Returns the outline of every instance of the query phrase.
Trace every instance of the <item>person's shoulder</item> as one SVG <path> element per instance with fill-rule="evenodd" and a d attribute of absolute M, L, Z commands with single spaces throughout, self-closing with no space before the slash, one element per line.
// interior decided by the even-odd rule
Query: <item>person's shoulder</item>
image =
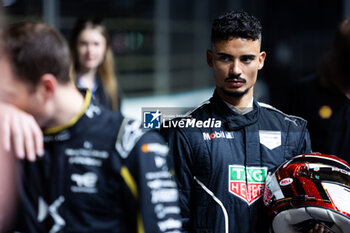
<path fill-rule="evenodd" d="M 175 114 L 178 116 L 168 119 L 165 121 L 165 125 L 164 122 L 162 126 L 164 129 L 164 126 L 169 125 L 171 121 L 171 126 L 176 126 L 178 122 L 182 122 L 191 121 L 191 123 L 193 119 L 200 120 L 208 114 L 208 110 L 210 102 L 209 100 L 205 101 L 198 106 L 191 109 L 190 108 L 185 112 Z"/>
<path fill-rule="evenodd" d="M 258 104 L 263 110 L 264 114 L 272 114 L 278 118 L 288 122 L 288 121 L 292 123 L 296 126 L 304 125 L 306 124 L 306 120 L 301 117 L 287 114 L 280 110 L 268 104 L 260 102 L 258 102 Z"/>
<path fill-rule="evenodd" d="M 94 124 L 97 123 L 102 125 L 119 126 L 123 120 L 125 118 L 124 117 L 120 112 L 109 109 L 100 104 L 96 102 L 91 102 L 90 104 L 85 111 L 85 113 L 86 117 L 94 121 Z"/>
<path fill-rule="evenodd" d="M 186 117 L 189 118 L 196 118 L 207 117 L 213 113 L 213 111 L 210 100 L 207 100 L 203 102 L 198 106 L 196 107 L 192 110 L 186 113 Z"/>
<path fill-rule="evenodd" d="M 141 122 L 140 121 L 125 117 L 122 122 L 119 129 L 116 144 L 116 149 L 119 153 L 122 158 L 126 158 L 139 140 L 145 132 L 142 128 L 141 126 Z"/>
<path fill-rule="evenodd" d="M 122 158 L 127 158 L 132 150 L 139 144 L 150 143 L 165 143 L 163 138 L 159 132 L 155 130 L 146 130 L 140 121 L 130 118 L 125 117 L 122 122 L 120 126 L 117 138 L 116 144 L 116 148 Z"/>

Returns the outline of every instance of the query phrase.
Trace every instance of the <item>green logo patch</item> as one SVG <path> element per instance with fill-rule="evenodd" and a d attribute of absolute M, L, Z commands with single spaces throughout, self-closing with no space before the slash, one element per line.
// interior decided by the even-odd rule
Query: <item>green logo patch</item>
<path fill-rule="evenodd" d="M 245 201 L 250 205 L 260 197 L 263 193 L 265 185 L 265 181 L 267 172 L 267 167 L 247 167 L 240 165 L 229 165 L 229 191 L 233 194 L 237 196 Z"/>

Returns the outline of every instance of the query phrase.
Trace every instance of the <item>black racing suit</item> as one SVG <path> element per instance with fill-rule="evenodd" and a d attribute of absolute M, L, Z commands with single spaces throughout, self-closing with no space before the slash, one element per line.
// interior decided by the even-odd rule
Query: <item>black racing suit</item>
<path fill-rule="evenodd" d="M 306 126 L 306 122 L 300 118 L 286 115 L 270 106 L 260 104 L 254 100 L 253 105 L 253 110 L 243 116 L 233 112 L 215 92 L 210 101 L 204 104 L 191 113 L 189 118 L 175 119 L 177 128 L 163 127 L 162 132 L 167 139 L 171 153 L 174 157 L 175 175 L 180 194 L 180 203 L 184 228 L 190 232 L 205 233 L 264 233 L 269 232 L 269 223 L 266 217 L 262 199 L 265 178 L 268 171 L 272 170 L 286 160 L 295 155 L 311 152 L 311 148 L 309 136 Z"/>
<path fill-rule="evenodd" d="M 105 233 L 160 232 L 178 232 L 182 225 L 179 220 L 178 193 L 175 183 L 168 169 L 167 154 L 168 150 L 161 136 L 155 132 L 146 132 L 141 129 L 139 123 L 125 118 L 118 113 L 109 111 L 90 101 L 92 95 L 87 92 L 85 99 L 85 108 L 74 120 L 65 126 L 45 130 L 45 154 L 34 163 L 24 162 L 22 172 L 21 208 L 19 214 L 16 230 L 22 232 L 38 233 L 73 232 Z"/>

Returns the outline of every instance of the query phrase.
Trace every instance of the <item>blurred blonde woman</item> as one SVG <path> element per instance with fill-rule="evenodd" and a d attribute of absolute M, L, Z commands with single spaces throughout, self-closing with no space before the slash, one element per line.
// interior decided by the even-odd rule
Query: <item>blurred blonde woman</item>
<path fill-rule="evenodd" d="M 120 110 L 120 100 L 118 91 L 117 80 L 115 75 L 113 53 L 111 49 L 109 38 L 106 28 L 102 25 L 100 20 L 94 19 L 78 19 L 72 31 L 70 42 L 70 46 L 73 64 L 72 69 L 72 74 L 77 87 L 90 89 L 95 99 L 101 104 L 109 109 Z"/>

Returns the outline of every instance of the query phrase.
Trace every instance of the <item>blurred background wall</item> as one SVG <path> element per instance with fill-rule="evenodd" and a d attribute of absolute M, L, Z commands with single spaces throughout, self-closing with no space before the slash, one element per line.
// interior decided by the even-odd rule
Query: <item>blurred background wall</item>
<path fill-rule="evenodd" d="M 122 110 L 128 113 L 139 111 L 139 106 L 162 105 L 171 105 L 171 101 L 177 101 L 177 105 L 196 104 L 211 96 L 214 85 L 211 71 L 206 64 L 205 50 L 210 47 L 210 31 L 212 19 L 224 12 L 231 9 L 247 11 L 260 19 L 263 26 L 263 36 L 262 47 L 267 53 L 267 58 L 264 69 L 259 74 L 259 82 L 256 89 L 256 94 L 260 101 L 269 102 L 274 98 L 278 98 L 281 90 L 291 82 L 302 78 L 316 70 L 330 44 L 334 31 L 341 20 L 350 15 L 350 0 L 212 0 L 56 0 L 2 0 L 9 23 L 28 19 L 44 21 L 49 23 L 68 37 L 76 18 L 82 16 L 95 16 L 102 17 L 109 30 L 116 62 L 118 81 L 123 93 Z"/>

